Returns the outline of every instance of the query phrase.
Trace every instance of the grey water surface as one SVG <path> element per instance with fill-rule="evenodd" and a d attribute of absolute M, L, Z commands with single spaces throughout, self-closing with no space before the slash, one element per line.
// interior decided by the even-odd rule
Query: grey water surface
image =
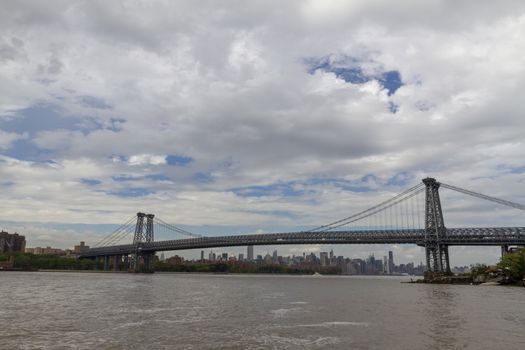
<path fill-rule="evenodd" d="M 0 272 L 0 349 L 525 349 L 525 288 L 516 287 L 403 284 L 408 278 L 383 277 L 231 275 L 90 273 L 48 272 Z"/>

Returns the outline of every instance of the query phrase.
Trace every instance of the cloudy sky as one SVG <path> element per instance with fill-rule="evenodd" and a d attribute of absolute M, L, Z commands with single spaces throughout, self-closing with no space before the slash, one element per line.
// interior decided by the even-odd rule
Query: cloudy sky
<path fill-rule="evenodd" d="M 525 3 L 521 1 L 337 1 L 16 1 L 2 1 L 0 15 L 0 228 L 25 234 L 29 246 L 46 245 L 67 248 L 82 239 L 93 243 L 141 210 L 192 231 L 211 235 L 303 229 L 330 222 L 378 203 L 432 175 L 438 180 L 518 202 L 525 203 L 525 98 Z M 442 192 L 447 227 L 524 225 L 524 214 Z M 335 253 L 360 257 L 393 249 L 399 261 L 421 261 L 422 249 L 414 246 L 335 246 Z M 453 248 L 452 263 L 495 262 L 499 249 Z M 332 247 L 277 247 L 282 254 L 324 250 Z M 275 248 L 263 247 L 259 254 Z"/>

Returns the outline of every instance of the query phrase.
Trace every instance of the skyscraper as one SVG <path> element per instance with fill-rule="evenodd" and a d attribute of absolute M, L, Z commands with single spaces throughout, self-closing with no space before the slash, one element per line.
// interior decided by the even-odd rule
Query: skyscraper
<path fill-rule="evenodd" d="M 251 245 L 247 247 L 247 260 L 251 262 L 252 261 L 254 260 L 254 249 L 252 245 Z"/>
<path fill-rule="evenodd" d="M 393 257 L 393 253 L 394 252 L 390 251 L 388 253 L 388 260 L 389 274 L 393 274 L 395 269 L 394 266 L 395 268 Z"/>
<path fill-rule="evenodd" d="M 327 266 L 328 264 L 328 253 L 326 252 L 320 252 L 320 260 L 321 266 Z"/>

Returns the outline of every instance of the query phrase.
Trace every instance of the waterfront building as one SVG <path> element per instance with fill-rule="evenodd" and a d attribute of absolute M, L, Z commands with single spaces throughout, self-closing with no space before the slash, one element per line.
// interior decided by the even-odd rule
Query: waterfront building
<path fill-rule="evenodd" d="M 90 247 L 86 245 L 84 241 L 81 241 L 79 245 L 75 245 L 73 251 L 74 254 L 81 254 L 88 250 Z"/>
<path fill-rule="evenodd" d="M 65 250 L 57 248 L 53 248 L 48 246 L 44 248 L 43 247 L 27 248 L 25 250 L 26 253 L 31 253 L 37 255 L 52 255 L 63 256 L 67 254 Z"/>
<path fill-rule="evenodd" d="M 25 247 L 26 243 L 25 236 L 22 236 L 17 233 L 11 234 L 2 230 L 0 233 L 0 253 L 15 252 L 25 252 Z"/>

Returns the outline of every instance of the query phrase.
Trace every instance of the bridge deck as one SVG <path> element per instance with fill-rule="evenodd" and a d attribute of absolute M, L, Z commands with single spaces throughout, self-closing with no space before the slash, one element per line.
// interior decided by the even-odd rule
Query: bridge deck
<path fill-rule="evenodd" d="M 425 237 L 425 230 L 415 229 L 417 230 L 375 230 L 353 231 L 307 232 L 277 233 L 204 237 L 141 243 L 138 249 L 142 252 L 148 252 L 225 247 L 256 245 L 312 244 L 411 244 L 424 245 Z M 446 237 L 440 242 L 447 245 L 495 246 L 500 245 L 525 245 L 525 227 L 500 227 L 498 228 L 448 228 Z M 84 253 L 80 257 L 89 257 L 130 254 L 136 252 L 137 248 L 134 244 L 93 248 Z"/>

